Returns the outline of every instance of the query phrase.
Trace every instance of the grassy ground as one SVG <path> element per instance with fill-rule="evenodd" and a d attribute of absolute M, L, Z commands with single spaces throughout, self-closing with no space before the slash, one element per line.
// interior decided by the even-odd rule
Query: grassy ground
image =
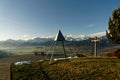
<path fill-rule="evenodd" d="M 6 54 L 5 58 L 6 57 L 12 56 L 13 53 L 13 56 L 17 55 L 22 55 L 35 54 L 33 53 L 38 52 L 39 55 L 39 52 L 44 52 L 46 55 L 47 53 L 52 54 L 53 52 L 53 48 L 49 49 L 49 47 L 39 47 L 41 48 L 37 47 L 38 48 L 34 47 L 25 47 L 27 48 L 23 47 L 22 48 L 18 48 L 8 49 L 1 49 L 0 51 L 1 51 L 5 53 L 3 54 Z M 79 49 L 74 49 L 73 52 L 67 47 L 66 46 L 66 50 L 67 56 L 75 56 Z M 58 47 L 58 45 L 54 51 L 54 54 L 59 54 L 64 55 L 63 47 Z M 88 54 L 88 52 L 90 51 L 86 51 L 86 52 L 82 52 L 82 54 L 86 55 Z M 1 52 L 0 52 L 1 56 L 0 54 L 0 59 L 2 56 Z M 86 53 L 87 53 L 87 54 L 84 54 Z M 9 55 L 8 56 L 8 54 L 9 54 Z M 10 56 L 10 54 L 11 54 L 11 55 Z"/>
<path fill-rule="evenodd" d="M 12 79 L 15 80 L 120 80 L 120 59 L 114 58 L 106 58 L 100 57 L 96 58 L 90 57 L 87 57 L 83 58 L 73 59 L 58 61 L 54 61 L 53 64 L 49 64 L 49 61 L 37 62 L 35 62 L 29 65 L 12 66 Z"/>
<path fill-rule="evenodd" d="M 1 51 L 3 51 L 7 53 L 12 53 L 18 55 L 33 54 L 31 53 L 38 52 L 48 52 L 49 48 L 50 47 L 37 47 L 39 48 L 35 47 L 21 47 L 23 48 L 19 48 L 5 49 L 1 49 Z M 62 47 L 58 47 L 56 48 L 54 53 L 63 53 L 63 48 Z M 66 50 L 69 54 L 70 52 L 70 51 L 67 47 Z M 50 50 L 50 53 L 52 53 L 52 47 Z"/>
<path fill-rule="evenodd" d="M 35 50 L 37 50 L 33 47 L 30 47 L 26 48 L 19 48 L 7 49 L 2 49 L 2 51 L 4 51 L 8 53 L 12 53 L 16 55 L 21 55 L 34 53 Z"/>

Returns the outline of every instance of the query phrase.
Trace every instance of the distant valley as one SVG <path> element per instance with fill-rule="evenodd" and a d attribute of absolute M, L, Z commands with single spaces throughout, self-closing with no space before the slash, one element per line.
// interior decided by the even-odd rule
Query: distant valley
<path fill-rule="evenodd" d="M 35 37 L 37 38 L 27 40 L 23 40 L 19 39 L 21 40 L 17 40 L 9 39 L 4 41 L 0 41 L 0 47 L 1 49 L 6 48 L 11 48 L 20 47 L 35 46 L 42 46 L 49 45 L 53 42 L 55 37 L 51 37 L 45 38 Z M 82 40 L 82 44 L 85 40 L 90 40 L 90 38 L 92 38 L 96 35 L 101 39 L 107 39 L 104 33 L 105 32 L 98 32 L 100 33 L 96 33 L 89 35 L 82 35 L 84 34 L 76 35 L 70 34 L 65 36 L 66 42 L 71 42 L 69 43 L 74 42 L 81 42 Z"/>
<path fill-rule="evenodd" d="M 0 50 L 1 48 L 0 56 L 2 57 L 6 57 L 10 56 L 17 55 L 29 54 L 34 53 L 35 50 L 42 51 L 46 51 L 50 46 L 53 42 L 54 41 L 54 37 L 45 38 L 35 37 L 37 38 L 26 40 L 15 40 L 9 39 L 5 41 L 0 41 Z M 69 34 L 71 35 L 66 35 L 65 38 L 66 39 L 65 44 L 68 53 L 80 53 L 86 55 L 93 55 L 93 47 L 94 45 L 92 41 L 91 43 L 92 38 L 96 35 L 95 34 L 89 35 L 88 36 L 84 35 L 75 35 Z M 102 33 L 96 33 L 100 39 L 100 42 L 97 43 L 97 48 L 99 55 L 104 55 L 119 48 L 120 46 L 118 44 L 114 44 L 108 41 L 108 40 L 104 34 Z M 58 43 L 57 46 L 61 45 L 62 44 Z M 59 52 L 59 49 L 58 50 Z"/>

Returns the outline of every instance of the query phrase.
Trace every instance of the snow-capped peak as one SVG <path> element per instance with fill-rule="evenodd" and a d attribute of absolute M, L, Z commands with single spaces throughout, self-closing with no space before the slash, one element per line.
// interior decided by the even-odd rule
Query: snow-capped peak
<path fill-rule="evenodd" d="M 70 34 L 65 36 L 66 40 L 70 41 L 75 40 L 76 41 L 85 40 L 91 37 L 92 38 L 96 36 L 99 37 L 104 37 L 106 34 L 106 32 L 97 32 L 99 33 L 95 33 L 88 35 L 81 34 L 77 35 Z"/>
<path fill-rule="evenodd" d="M 83 34 L 76 35 L 70 34 L 65 36 L 66 40 L 72 41 L 73 40 L 74 40 L 78 41 L 83 40 L 87 38 L 87 36 Z"/>
<path fill-rule="evenodd" d="M 101 37 L 106 35 L 106 34 L 105 30 L 104 32 L 99 32 L 88 35 L 89 37 L 93 37 L 98 36 L 96 37 Z"/>

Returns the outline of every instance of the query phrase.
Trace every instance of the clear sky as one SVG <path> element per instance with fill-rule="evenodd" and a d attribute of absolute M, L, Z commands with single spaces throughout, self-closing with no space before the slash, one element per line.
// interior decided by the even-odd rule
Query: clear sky
<path fill-rule="evenodd" d="M 26 38 L 36 36 L 41 37 L 45 37 L 55 35 L 58 30 L 60 29 L 63 33 L 64 35 L 69 34 L 84 34 L 86 35 L 98 32 L 102 32 L 106 30 L 108 27 L 108 20 L 110 16 L 111 18 L 112 12 L 112 11 L 120 6 L 120 0 L 0 0 L 0 40 L 2 40 L 10 38 L 15 39 Z"/>

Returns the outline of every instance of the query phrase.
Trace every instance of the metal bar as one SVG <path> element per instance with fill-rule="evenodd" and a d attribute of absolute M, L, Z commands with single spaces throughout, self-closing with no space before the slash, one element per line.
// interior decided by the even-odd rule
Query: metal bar
<path fill-rule="evenodd" d="M 47 58 L 47 57 L 49 53 L 49 52 L 54 45 L 55 44 L 55 40 L 49 48 L 45 57 L 46 60 Z"/>
<path fill-rule="evenodd" d="M 66 53 L 65 46 L 64 45 L 64 41 L 62 41 L 63 48 L 64 52 L 65 58 L 67 58 Z"/>
<path fill-rule="evenodd" d="M 55 40 L 55 44 L 53 46 L 52 55 L 50 59 L 50 65 L 52 63 L 54 51 L 56 47 L 56 43 L 57 43 Z"/>

